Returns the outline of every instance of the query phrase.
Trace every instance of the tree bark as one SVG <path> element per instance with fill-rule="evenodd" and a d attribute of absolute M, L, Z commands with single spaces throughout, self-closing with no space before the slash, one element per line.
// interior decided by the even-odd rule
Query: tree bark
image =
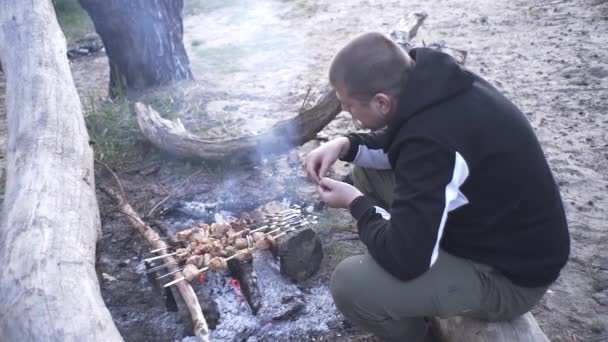
<path fill-rule="evenodd" d="M 193 78 L 188 57 L 183 44 L 183 19 L 182 14 L 183 0 L 78 0 L 91 18 L 104 44 L 109 61 L 110 73 L 109 93 L 112 98 L 126 91 L 128 94 L 137 93 L 147 88 L 170 83 L 179 80 L 189 80 Z"/>
<path fill-rule="evenodd" d="M 1 1 L 0 6 L 0 54 L 7 80 L 7 119 L 8 123 L 7 188 L 0 225 L 0 341 L 123 341 L 102 299 L 95 269 L 95 246 L 100 229 L 100 221 L 94 185 L 93 155 L 81 110 L 81 104 L 72 79 L 66 56 L 66 42 L 57 22 L 51 1 Z"/>

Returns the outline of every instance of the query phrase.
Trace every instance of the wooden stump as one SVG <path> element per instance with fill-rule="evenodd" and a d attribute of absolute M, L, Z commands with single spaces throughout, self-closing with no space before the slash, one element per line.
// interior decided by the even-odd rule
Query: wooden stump
<path fill-rule="evenodd" d="M 434 328 L 436 335 L 440 337 L 441 341 L 448 342 L 549 342 L 549 340 L 542 331 L 531 313 L 529 312 L 524 315 L 512 321 L 502 322 L 486 322 L 464 317 L 454 317 L 446 319 L 436 319 L 434 323 Z"/>
<path fill-rule="evenodd" d="M 278 242 L 273 248 L 273 255 L 280 257 L 280 270 L 283 275 L 296 282 L 300 282 L 307 279 L 315 273 L 319 268 L 324 255 L 321 241 L 314 229 L 310 228 L 305 228 L 288 234 L 287 236 L 280 238 Z"/>

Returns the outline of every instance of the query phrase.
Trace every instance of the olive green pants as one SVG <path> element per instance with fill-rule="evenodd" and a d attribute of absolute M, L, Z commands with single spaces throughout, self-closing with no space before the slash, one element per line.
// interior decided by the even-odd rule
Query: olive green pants
<path fill-rule="evenodd" d="M 346 318 L 362 329 L 370 332 L 387 341 L 424 341 L 427 334 L 428 326 L 425 317 L 446 317 L 462 315 L 484 320 L 510 320 L 527 312 L 537 303 L 548 288 L 528 288 L 517 286 L 491 267 L 440 251 L 438 259 L 430 269 L 419 277 L 409 281 L 402 281 L 392 276 L 377 264 L 373 258 L 367 254 L 354 256 L 345 259 L 337 267 L 331 279 L 331 292 L 336 305 Z M 359 168 L 355 168 L 352 175 L 355 186 L 381 206 L 388 208 L 392 200 L 394 181 L 392 172 Z"/>

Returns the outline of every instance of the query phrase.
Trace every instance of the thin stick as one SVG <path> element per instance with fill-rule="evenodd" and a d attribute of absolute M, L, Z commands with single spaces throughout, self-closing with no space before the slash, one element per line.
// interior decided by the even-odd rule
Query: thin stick
<path fill-rule="evenodd" d="M 309 86 L 306 94 L 303 100 L 299 113 L 301 114 L 303 111 L 305 106 L 308 101 L 307 102 L 312 87 Z"/>
<path fill-rule="evenodd" d="M 129 221 L 134 228 L 152 248 L 158 248 L 167 247 L 166 243 L 160 239 L 159 235 L 148 225 L 146 224 L 120 194 L 107 187 L 102 187 L 102 190 L 115 200 L 121 212 L 125 213 Z M 201 342 L 209 342 L 209 333 L 208 326 L 196 294 L 188 282 L 177 283 L 177 290 L 181 295 L 193 321 L 195 335 L 198 337 Z M 162 255 L 169 262 L 176 261 L 173 256 Z M 173 272 L 179 268 L 175 265 L 169 265 L 168 269 Z M 179 276 L 176 273 L 175 277 Z"/>
<path fill-rule="evenodd" d="M 151 209 L 145 217 L 149 217 L 153 214 L 156 209 L 172 197 L 175 193 L 175 191 L 179 189 L 184 185 L 195 175 L 201 172 L 203 170 L 197 170 L 189 176 L 173 190 L 163 199 L 160 201 L 153 207 Z"/>
<path fill-rule="evenodd" d="M 127 197 L 121 182 L 117 175 L 115 173 L 108 165 L 101 161 L 96 159 L 93 161 L 103 166 L 112 176 L 116 182 L 118 187 L 119 187 L 120 193 L 124 201 L 127 201 Z"/>

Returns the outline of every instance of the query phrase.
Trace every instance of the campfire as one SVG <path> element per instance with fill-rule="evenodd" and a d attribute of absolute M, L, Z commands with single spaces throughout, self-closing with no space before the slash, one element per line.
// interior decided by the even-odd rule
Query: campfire
<path fill-rule="evenodd" d="M 229 340 L 236 335 L 243 336 L 244 332 L 228 332 L 231 320 L 248 318 L 249 326 L 247 334 L 251 334 L 272 322 L 276 325 L 281 322 L 292 325 L 294 317 L 305 313 L 305 302 L 313 303 L 314 307 L 331 303 L 327 291 L 308 299 L 295 284 L 307 279 L 319 269 L 323 254 L 320 240 L 314 228 L 318 218 L 296 205 L 290 208 L 263 213 L 259 211 L 242 215 L 238 218 L 224 219 L 211 223 L 198 223 L 192 228 L 169 231 L 169 237 L 157 239 L 165 240 L 167 246 L 150 251 L 157 255 L 144 259 L 149 279 L 160 292 L 167 308 L 179 308 L 176 302 L 180 300 L 171 289 L 181 282 L 192 283 L 209 327 L 213 330 L 222 325 L 214 335 L 214 340 L 225 338 Z M 249 309 L 246 314 L 239 302 L 247 302 Z M 312 320 L 296 324 L 319 325 Z M 315 305 L 313 301 L 325 301 Z M 285 332 L 291 329 L 283 328 Z"/>
<path fill-rule="evenodd" d="M 228 270 L 228 261 L 235 259 L 244 262 L 251 262 L 253 258 L 253 249 L 268 250 L 275 246 L 278 239 L 297 230 L 316 223 L 316 217 L 312 215 L 303 216 L 301 208 L 293 208 L 274 214 L 265 214 L 256 226 L 248 214 L 235 221 L 209 224 L 201 223 L 196 227 L 181 231 L 176 234 L 177 241 L 172 241 L 174 246 L 180 246 L 176 250 L 167 254 L 169 246 L 151 251 L 153 253 L 164 253 L 164 254 L 146 259 L 147 263 L 170 256 L 174 256 L 176 260 L 150 268 L 148 272 L 153 272 L 168 266 L 178 263 L 184 266 L 175 271 L 159 276 L 158 280 L 165 278 L 177 272 L 182 272 L 183 276 L 164 285 L 165 288 L 184 280 L 191 282 L 208 270 Z"/>

